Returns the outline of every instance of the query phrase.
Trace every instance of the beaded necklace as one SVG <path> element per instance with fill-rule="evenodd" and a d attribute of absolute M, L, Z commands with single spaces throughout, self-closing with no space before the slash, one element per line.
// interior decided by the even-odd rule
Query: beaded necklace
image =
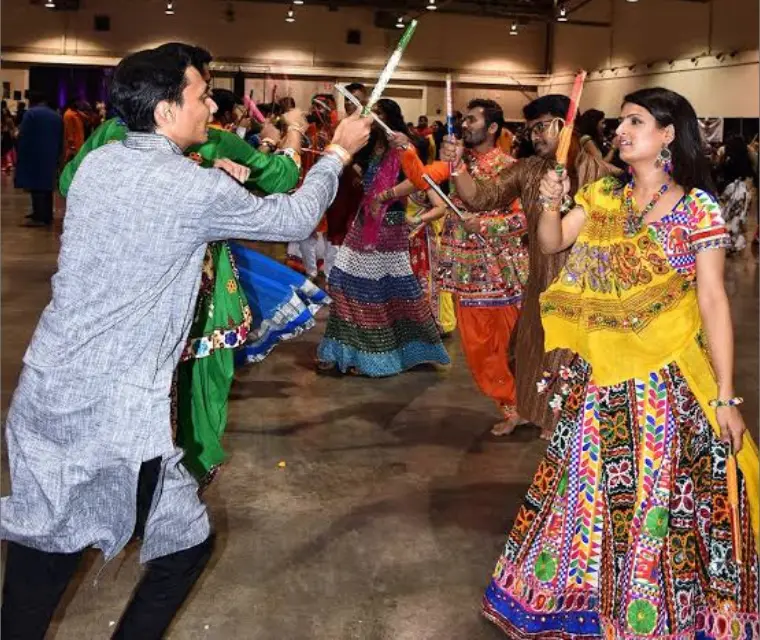
<path fill-rule="evenodd" d="M 646 206 L 641 210 L 637 212 L 634 207 L 633 199 L 634 181 L 632 180 L 624 186 L 624 199 L 623 203 L 626 214 L 625 225 L 625 236 L 631 237 L 637 234 L 643 228 L 643 221 L 647 214 L 652 211 L 660 199 L 670 189 L 670 182 L 664 183 Z"/>

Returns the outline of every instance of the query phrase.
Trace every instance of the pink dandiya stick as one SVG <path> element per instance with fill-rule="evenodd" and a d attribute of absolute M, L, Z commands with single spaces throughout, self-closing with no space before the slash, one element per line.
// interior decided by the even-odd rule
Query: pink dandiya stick
<path fill-rule="evenodd" d="M 258 108 L 255 102 L 252 97 L 246 96 L 244 98 L 244 105 L 249 114 L 250 117 L 260 123 L 264 123 L 266 119 Z"/>
<path fill-rule="evenodd" d="M 574 127 L 574 123 L 577 115 L 584 84 L 587 74 L 586 70 L 580 70 L 576 76 L 570 98 L 570 103 L 565 121 L 565 125 L 560 134 L 556 157 L 558 169 L 562 169 L 566 166 Z"/>

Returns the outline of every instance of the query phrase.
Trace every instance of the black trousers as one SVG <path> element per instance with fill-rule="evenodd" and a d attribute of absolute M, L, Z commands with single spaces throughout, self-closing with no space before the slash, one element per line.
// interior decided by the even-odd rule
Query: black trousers
<path fill-rule="evenodd" d="M 34 190 L 31 191 L 32 209 L 32 214 L 31 218 L 36 221 L 50 225 L 53 221 L 53 190 L 42 191 Z"/>
<path fill-rule="evenodd" d="M 85 551 L 69 554 L 43 552 L 10 542 L 7 554 L 0 625 L 0 636 L 4 640 L 43 640 L 57 606 Z M 213 548 L 213 536 L 200 545 L 150 561 L 113 636 L 117 640 L 160 640 L 208 562 Z M 160 470 L 160 458 L 142 464 L 138 486 L 138 510 L 135 537 L 142 538 Z"/>

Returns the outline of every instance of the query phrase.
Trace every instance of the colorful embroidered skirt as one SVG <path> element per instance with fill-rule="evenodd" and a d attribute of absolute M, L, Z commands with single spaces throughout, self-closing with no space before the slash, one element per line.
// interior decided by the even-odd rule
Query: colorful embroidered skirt
<path fill-rule="evenodd" d="M 236 365 L 261 361 L 282 341 L 295 337 L 314 326 L 316 312 L 330 301 L 325 294 L 300 274 L 238 243 L 211 243 L 207 251 L 200 291 L 196 307 L 196 316 L 182 361 L 177 370 L 176 404 L 177 444 L 185 450 L 184 464 L 204 485 L 211 481 L 215 471 L 227 458 L 221 442 L 227 423 L 228 400 Z"/>
<path fill-rule="evenodd" d="M 633 380 L 610 387 L 595 386 L 587 364 L 577 359 L 571 369 L 570 391 L 549 447 L 527 494 L 483 600 L 484 614 L 514 640 L 614 639 L 703 640 L 731 639 L 756 640 L 760 637 L 758 617 L 758 558 L 750 522 L 748 497 L 743 476 L 739 477 L 740 515 L 744 561 L 740 566 L 734 560 L 726 475 L 727 446 L 719 440 L 675 363 L 651 374 L 648 380 Z"/>
<path fill-rule="evenodd" d="M 450 359 L 441 341 L 439 332 L 419 283 L 412 272 L 409 251 L 408 228 L 402 210 L 393 210 L 386 213 L 374 249 L 367 249 L 363 241 L 363 214 L 358 215 L 339 251 L 328 281 L 328 292 L 332 300 L 326 332 L 318 350 L 318 359 L 322 365 L 334 365 L 344 373 L 350 370 L 372 377 L 390 376 L 424 363 L 448 364 Z"/>
<path fill-rule="evenodd" d="M 296 337 L 314 326 L 317 312 L 331 301 L 327 295 L 301 274 L 269 258 L 238 243 L 232 242 L 230 247 L 236 263 L 240 283 L 246 295 L 253 317 L 251 329 L 243 346 L 236 354 L 236 365 L 258 362 L 266 358 L 278 343 Z"/>

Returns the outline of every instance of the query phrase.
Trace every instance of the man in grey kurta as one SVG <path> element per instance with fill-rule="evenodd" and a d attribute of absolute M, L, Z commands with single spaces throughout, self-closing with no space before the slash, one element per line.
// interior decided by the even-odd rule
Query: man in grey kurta
<path fill-rule="evenodd" d="M 173 446 L 170 422 L 170 384 L 192 321 L 206 243 L 231 238 L 277 241 L 298 240 L 311 232 L 334 197 L 346 155 L 340 148 L 319 161 L 296 194 L 256 198 L 221 169 L 204 169 L 183 156 L 182 142 L 193 143 L 195 121 L 203 117 L 198 105 L 205 103 L 206 118 L 215 105 L 207 97 L 187 93 L 204 90 L 202 77 L 175 54 L 140 52 L 122 62 L 115 74 L 114 85 L 122 78 L 121 93 L 129 92 L 137 77 L 148 84 L 151 66 L 163 66 L 164 76 L 182 64 L 186 83 L 179 103 L 153 101 L 157 132 L 130 132 L 124 142 L 104 146 L 86 157 L 71 186 L 57 272 L 52 281 L 53 297 L 42 315 L 24 359 L 24 366 L 8 415 L 6 427 L 12 494 L 2 499 L 0 535 L 14 544 L 8 554 L 15 553 L 75 554 L 94 545 L 110 560 L 129 542 L 135 528 L 138 475 L 144 462 L 160 459 L 160 470 L 143 536 L 141 561 L 150 562 L 202 546 L 211 533 L 207 513 L 197 494 L 197 484 L 180 463 L 182 452 Z M 6 618 L 21 617 L 16 610 L 28 596 L 10 589 L 6 575 L 3 609 L 3 637 L 39 637 L 33 633 L 14 636 Z M 364 135 L 364 122 L 345 127 L 339 144 L 354 153 Z M 122 115 L 132 130 L 129 111 L 137 97 L 122 98 Z M 117 637 L 138 637 L 136 630 Z M 142 630 L 139 637 L 152 637 Z"/>

